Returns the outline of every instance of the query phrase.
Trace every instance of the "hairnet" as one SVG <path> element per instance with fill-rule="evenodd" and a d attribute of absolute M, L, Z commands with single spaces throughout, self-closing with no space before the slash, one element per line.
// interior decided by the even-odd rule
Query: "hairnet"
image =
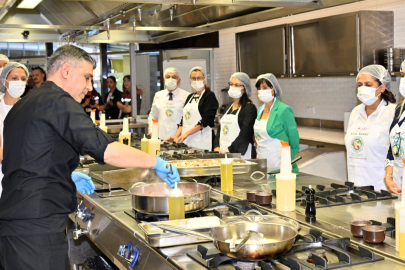
<path fill-rule="evenodd" d="M 196 66 L 194 67 L 190 70 L 189 77 L 191 77 L 191 73 L 194 71 L 198 70 L 202 72 L 204 76 L 205 77 L 206 77 L 206 73 L 204 69 L 205 68 L 203 68 L 199 66 Z"/>
<path fill-rule="evenodd" d="M 168 73 L 172 73 L 176 74 L 180 79 L 180 73 L 178 69 L 173 67 L 169 67 L 165 69 L 164 72 L 164 76 Z"/>
<path fill-rule="evenodd" d="M 386 89 L 390 90 L 391 81 L 391 77 L 389 73 L 386 69 L 386 68 L 380 65 L 372 64 L 374 65 L 369 65 L 361 69 L 358 74 L 356 78 L 356 81 L 360 75 L 364 74 L 368 74 L 372 76 L 378 80 L 382 84 L 386 84 Z"/>
<path fill-rule="evenodd" d="M 16 68 L 23 68 L 25 72 L 27 77 L 29 76 L 29 73 L 25 65 L 15 62 L 10 62 L 4 66 L 3 70 L 0 75 L 0 91 L 1 93 L 5 93 L 5 81 L 7 78 L 7 77 L 12 70 Z"/>
<path fill-rule="evenodd" d="M 7 61 L 5 62 L 9 63 L 9 59 L 6 55 L 0 54 L 0 62 L 2 60 L 3 61 Z"/>
<path fill-rule="evenodd" d="M 242 82 L 242 83 L 244 86 L 247 96 L 250 97 L 251 95 L 251 82 L 249 76 L 245 73 L 241 72 L 237 72 L 233 74 L 232 74 L 230 78 L 230 79 L 235 78 Z"/>
<path fill-rule="evenodd" d="M 265 79 L 270 82 L 273 86 L 273 88 L 275 91 L 275 96 L 280 97 L 281 97 L 282 93 L 282 91 L 281 87 L 278 82 L 278 81 L 275 76 L 271 73 L 261 74 L 256 80 L 256 84 L 260 79 Z"/>
<path fill-rule="evenodd" d="M 405 62 L 404 60 L 401 64 L 401 69 L 399 70 L 403 71 L 405 68 Z"/>

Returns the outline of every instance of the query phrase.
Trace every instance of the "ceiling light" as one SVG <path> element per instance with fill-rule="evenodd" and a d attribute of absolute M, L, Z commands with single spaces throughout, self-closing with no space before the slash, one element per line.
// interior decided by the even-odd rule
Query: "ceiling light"
<path fill-rule="evenodd" d="M 26 9 L 33 9 L 43 0 L 22 0 L 18 6 L 17 7 L 17 8 Z"/>

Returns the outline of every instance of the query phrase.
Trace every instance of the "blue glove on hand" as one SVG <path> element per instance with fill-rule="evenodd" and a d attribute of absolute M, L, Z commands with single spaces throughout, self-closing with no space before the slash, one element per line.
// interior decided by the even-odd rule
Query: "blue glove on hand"
<path fill-rule="evenodd" d="M 85 194 L 89 195 L 94 192 L 95 188 L 94 184 L 89 176 L 85 174 L 78 172 L 73 172 L 71 177 L 76 186 L 77 191 L 81 192 L 84 196 Z"/>
<path fill-rule="evenodd" d="M 166 161 L 155 155 L 157 157 L 157 161 L 155 165 L 152 169 L 155 169 L 157 174 L 163 181 L 167 183 L 170 188 L 174 188 L 176 182 L 179 183 L 180 181 L 180 177 L 176 166 L 172 165 L 172 171 L 174 172 L 171 172 L 170 166 Z"/>

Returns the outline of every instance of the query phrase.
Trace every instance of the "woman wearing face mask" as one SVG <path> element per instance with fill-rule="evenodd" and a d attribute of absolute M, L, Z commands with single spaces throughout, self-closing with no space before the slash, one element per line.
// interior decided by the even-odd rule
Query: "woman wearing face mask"
<path fill-rule="evenodd" d="M 258 114 L 254 126 L 254 135 L 257 147 L 258 158 L 267 158 L 267 165 L 269 169 L 280 168 L 281 144 L 280 140 L 288 142 L 291 148 L 291 158 L 293 159 L 295 154 L 297 154 L 299 150 L 299 136 L 293 111 L 291 107 L 281 102 L 278 98 L 281 96 L 282 90 L 275 76 L 271 73 L 267 73 L 259 76 L 256 81 L 256 87 L 258 90 L 258 97 L 264 103 L 258 110 Z M 293 168 L 296 172 L 299 168 L 294 164 Z"/>
<path fill-rule="evenodd" d="M 389 90 L 390 88 L 391 78 L 387 70 L 382 65 L 369 65 L 360 70 L 357 76 L 357 96 L 362 103 L 354 108 L 351 113 L 345 138 L 345 143 L 347 154 L 348 180 L 358 186 L 373 185 L 375 190 L 386 189 L 383 180 L 385 172 L 384 169 L 384 161 L 386 157 L 389 146 L 389 128 L 393 118 L 395 109 L 395 98 Z"/>
<path fill-rule="evenodd" d="M 0 101 L 0 138 L 1 142 L 0 155 L 0 162 L 4 161 L 3 160 L 3 148 L 4 144 L 3 137 L 3 133 L 4 121 L 8 113 L 16 102 L 20 100 L 20 96 L 24 93 L 26 82 L 29 74 L 27 68 L 22 64 L 15 62 L 10 62 L 5 65 L 0 75 L 0 93 L 4 93 Z M 1 163 L 0 166 L 0 183 L 3 177 L 1 170 Z M 1 195 L 2 187 L 0 184 L 0 196 Z"/>
<path fill-rule="evenodd" d="M 397 105 L 395 109 L 395 114 L 392 123 L 390 121 L 389 134 L 389 144 L 388 153 L 385 162 L 385 171 L 384 182 L 387 188 L 391 193 L 398 194 L 402 194 L 402 180 L 403 164 L 402 160 L 405 156 L 405 149 L 404 151 L 405 143 L 405 127 L 404 123 L 405 115 L 405 99 L 404 99 L 402 103 Z M 405 60 L 401 65 L 401 76 L 399 90 L 400 94 L 405 97 L 405 80 L 404 76 L 405 66 Z"/>
<path fill-rule="evenodd" d="M 175 135 L 166 139 L 166 141 L 170 142 L 174 141 L 179 143 L 183 142 L 190 147 L 211 151 L 212 149 L 214 137 L 212 127 L 214 127 L 214 123 L 216 112 L 219 106 L 218 102 L 214 93 L 205 85 L 206 79 L 206 74 L 203 68 L 198 66 L 191 69 L 189 74 L 192 88 L 195 92 L 189 95 L 188 96 L 184 105 L 183 112 L 183 116 L 178 129 Z"/>
<path fill-rule="evenodd" d="M 227 152 L 232 153 L 242 153 L 242 158 L 247 159 L 256 158 L 256 153 L 253 140 L 253 127 L 257 114 L 257 110 L 255 106 L 249 98 L 251 95 L 251 85 L 249 76 L 246 73 L 238 72 L 232 75 L 229 82 L 230 87 L 228 93 L 230 97 L 234 99 L 234 101 L 228 104 L 225 109 L 225 113 L 220 122 L 220 124 L 214 143 L 214 150 L 223 153 Z"/>

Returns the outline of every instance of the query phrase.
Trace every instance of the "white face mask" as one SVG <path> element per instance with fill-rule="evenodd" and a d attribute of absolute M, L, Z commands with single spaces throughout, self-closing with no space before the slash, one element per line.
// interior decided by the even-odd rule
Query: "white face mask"
<path fill-rule="evenodd" d="M 231 98 L 240 98 L 242 95 L 242 89 L 244 88 L 240 88 L 232 87 L 232 85 L 229 89 L 228 93 Z"/>
<path fill-rule="evenodd" d="M 191 83 L 191 87 L 198 92 L 199 91 L 201 91 L 204 87 L 204 81 L 192 81 Z"/>
<path fill-rule="evenodd" d="M 274 99 L 274 95 L 272 94 L 272 90 L 270 89 L 268 90 L 258 90 L 258 96 L 261 101 L 265 103 L 267 103 L 273 100 Z"/>
<path fill-rule="evenodd" d="M 167 78 L 169 79 L 165 79 L 165 87 L 169 90 L 171 91 L 176 89 L 177 87 L 177 80 L 173 78 Z"/>
<path fill-rule="evenodd" d="M 399 91 L 402 96 L 405 97 L 405 78 L 401 78 L 400 81 Z"/>
<path fill-rule="evenodd" d="M 375 94 L 376 90 L 380 87 L 376 88 L 364 86 L 360 86 L 359 88 L 358 86 L 358 92 L 357 96 L 360 101 L 364 104 L 368 106 L 369 106 L 375 103 L 381 93 L 376 97 Z"/>
<path fill-rule="evenodd" d="M 27 83 L 20 80 L 18 81 L 7 81 L 9 85 L 9 86 L 8 90 L 7 90 L 11 97 L 16 98 L 20 97 L 24 92 L 26 84 Z"/>

